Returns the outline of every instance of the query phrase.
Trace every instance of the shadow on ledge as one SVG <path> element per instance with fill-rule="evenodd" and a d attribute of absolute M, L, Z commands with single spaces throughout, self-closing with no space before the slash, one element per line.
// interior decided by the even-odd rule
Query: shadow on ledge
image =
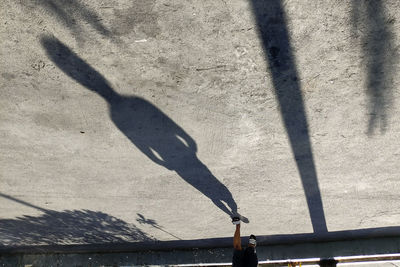
<path fill-rule="evenodd" d="M 117 252 L 121 253 L 128 252 L 155 251 L 190 250 L 197 249 L 215 249 L 226 248 L 232 251 L 232 237 L 210 238 L 206 239 L 188 240 L 161 241 L 153 239 L 146 235 L 140 235 L 135 231 L 126 233 L 122 232 L 124 227 L 111 227 L 111 229 L 116 229 L 115 233 L 99 233 L 102 238 L 94 239 L 92 244 L 69 245 L 60 244 L 37 246 L 0 246 L 0 254 L 31 253 L 104 253 Z M 361 244 L 372 240 L 381 240 L 392 239 L 400 244 L 400 227 L 394 226 L 392 227 L 372 228 L 331 232 L 316 234 L 312 233 L 277 235 L 269 235 L 257 236 L 257 245 L 259 251 L 262 247 L 281 246 L 294 246 L 300 244 L 325 244 L 350 241 L 355 245 L 347 250 L 350 251 L 356 251 L 361 254 L 369 253 L 373 253 L 372 249 L 368 252 Z M 127 238 L 129 234 L 133 237 L 143 237 L 142 241 L 134 242 L 116 242 L 113 238 L 117 233 L 121 234 Z M 108 241 L 114 243 L 99 243 L 94 241 L 104 239 L 109 236 Z M 242 243 L 247 244 L 248 237 L 242 238 Z M 331 252 L 335 254 L 335 247 L 333 246 Z M 338 250 L 342 250 L 342 247 L 337 247 Z M 375 253 L 384 253 L 377 250 Z"/>

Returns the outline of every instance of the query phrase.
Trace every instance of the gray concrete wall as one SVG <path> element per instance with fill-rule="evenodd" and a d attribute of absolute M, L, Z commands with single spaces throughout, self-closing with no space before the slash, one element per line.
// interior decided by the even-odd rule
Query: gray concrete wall
<path fill-rule="evenodd" d="M 399 3 L 395 1 L 271 1 L 266 4 L 258 0 L 212 1 L 69 1 L 37 0 L 29 2 L 2 0 L 0 11 L 0 57 L 0 194 L 0 245 L 5 246 L 73 244 L 204 239 L 233 236 L 230 218 L 233 209 L 249 219 L 250 223 L 242 227 L 242 234 L 270 235 L 312 234 L 316 236 L 331 232 L 367 229 L 390 232 L 399 222 L 399 118 L 398 63 Z"/>
<path fill-rule="evenodd" d="M 86 250 L 82 247 L 77 250 L 82 253 L 73 253 L 73 247 L 53 248 L 53 253 L 47 253 L 51 250 L 39 249 L 34 252 L 27 253 L 22 250 L 7 254 L 0 255 L 0 264 L 5 267 L 12 266 L 21 266 L 32 265 L 32 267 L 41 266 L 137 266 L 148 265 L 163 266 L 183 264 L 195 266 L 201 266 L 201 264 L 225 264 L 224 266 L 231 264 L 232 258 L 232 248 L 228 247 L 166 250 L 150 250 L 134 251 L 126 246 L 127 252 L 110 253 L 106 253 L 104 247 L 101 253 L 90 253 L 90 249 L 95 249 L 95 246 L 86 246 Z M 390 254 L 397 253 L 397 260 L 400 246 L 399 238 L 376 238 L 374 239 L 360 239 L 347 241 L 333 242 L 302 242 L 295 244 L 267 245 L 267 246 L 262 245 L 257 247 L 257 254 L 260 265 L 265 266 L 287 266 L 287 264 L 265 264 L 269 261 L 286 260 L 299 260 L 303 262 L 303 265 L 308 266 L 306 262 L 314 259 L 313 267 L 318 259 L 332 259 L 340 255 L 349 258 L 343 259 L 339 262 L 349 262 L 352 256 L 352 266 L 387 266 L 383 262 L 372 264 L 379 258 L 369 259 L 372 265 L 366 265 L 366 261 L 356 257 L 381 254 L 382 258 L 390 261 Z M 337 266 L 347 266 L 342 263 Z M 362 264 L 356 265 L 357 262 L 363 262 Z M 383 257 L 385 253 L 386 258 Z"/>

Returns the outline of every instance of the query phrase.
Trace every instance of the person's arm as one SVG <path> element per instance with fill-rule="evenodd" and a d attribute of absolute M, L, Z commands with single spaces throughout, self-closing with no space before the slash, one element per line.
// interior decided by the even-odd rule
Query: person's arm
<path fill-rule="evenodd" d="M 187 143 L 188 147 L 192 149 L 196 154 L 197 150 L 197 146 L 195 141 L 181 128 L 177 125 L 176 124 L 177 130 L 175 134 L 180 137 Z"/>
<path fill-rule="evenodd" d="M 164 160 L 159 158 L 153 151 L 150 147 L 137 144 L 135 144 L 139 149 L 142 153 L 143 153 L 154 162 L 170 170 L 172 169 L 169 167 L 168 166 Z"/>
<path fill-rule="evenodd" d="M 233 246 L 235 250 L 242 250 L 241 242 L 240 231 L 240 224 L 237 224 L 236 227 L 235 234 L 234 232 Z"/>

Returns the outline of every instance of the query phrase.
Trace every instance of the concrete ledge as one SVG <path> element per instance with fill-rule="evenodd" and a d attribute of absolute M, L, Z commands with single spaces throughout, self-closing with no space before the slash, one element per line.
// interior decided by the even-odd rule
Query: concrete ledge
<path fill-rule="evenodd" d="M 73 266 L 110 265 L 114 266 L 147 265 L 207 264 L 214 263 L 229 263 L 232 257 L 231 238 L 216 238 L 213 239 L 136 243 L 116 244 L 70 245 L 7 248 L 1 248 L 0 255 L 0 264 L 7 266 L 22 266 L 30 264 L 43 266 L 56 263 L 60 266 Z M 260 242 L 257 248 L 257 252 L 260 262 L 279 260 L 316 258 L 321 259 L 329 259 L 341 256 L 354 256 L 392 254 L 400 252 L 400 236 L 385 237 L 381 235 L 388 235 L 397 228 L 391 228 L 379 231 L 367 230 L 371 235 L 367 238 L 349 239 L 366 231 L 354 231 L 335 232 L 325 235 L 325 241 L 310 234 L 299 235 L 267 236 L 259 237 Z M 343 237 L 342 241 L 327 241 L 334 237 Z M 293 242 L 288 242 L 291 236 Z M 277 241 L 286 241 L 281 244 Z"/>
<path fill-rule="evenodd" d="M 23 266 L 27 265 L 38 266 L 48 266 L 52 265 L 63 266 L 121 266 L 144 265 L 179 265 L 184 264 L 188 265 L 227 264 L 231 262 L 232 254 L 232 248 L 194 249 L 187 248 L 182 250 L 158 251 L 151 250 L 145 251 L 110 253 L 80 253 L 53 253 L 43 253 L 29 254 L 20 253 L 14 254 L 0 254 L 0 263 L 3 266 Z M 320 259 L 331 259 L 340 256 L 384 255 L 400 252 L 400 238 L 377 238 L 373 239 L 367 239 L 347 241 L 327 242 L 318 242 L 263 246 L 257 247 L 257 252 L 260 263 L 274 264 L 274 261 L 282 261 L 293 259 L 305 259 L 314 258 L 317 262 Z"/>
<path fill-rule="evenodd" d="M 152 241 L 128 243 L 113 243 L 91 244 L 63 245 L 28 246 L 18 247 L 12 247 L 0 246 L 0 254 L 33 253 L 113 253 L 122 252 L 157 251 L 183 250 L 202 249 L 230 248 L 232 244 L 232 237 L 224 237 L 222 238 L 217 238 L 190 240 L 162 241 Z M 258 247 L 301 244 L 306 243 L 319 243 L 345 241 L 349 240 L 354 241 L 354 240 L 390 238 L 400 238 L 400 227 L 373 228 L 356 230 L 341 231 L 313 234 L 314 233 L 302 234 L 280 235 L 273 235 L 257 236 Z M 242 244 L 247 244 L 247 237 L 242 237 Z"/>

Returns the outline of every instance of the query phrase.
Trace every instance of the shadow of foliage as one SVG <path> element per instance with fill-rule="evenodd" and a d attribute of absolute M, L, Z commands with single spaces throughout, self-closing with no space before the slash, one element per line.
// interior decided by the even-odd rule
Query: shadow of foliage
<path fill-rule="evenodd" d="M 98 33 L 108 38 L 112 38 L 112 34 L 110 30 L 100 21 L 102 21 L 101 17 L 84 3 L 78 0 L 35 0 L 27 4 L 32 8 L 43 7 L 47 13 L 54 17 L 63 25 L 69 29 L 78 40 L 82 40 L 85 35 L 84 28 L 88 25 L 92 28 Z M 26 5 L 26 3 L 22 2 L 21 5 Z"/>
<path fill-rule="evenodd" d="M 377 0 L 370 1 L 368 0 L 353 0 L 352 5 L 352 20 L 354 35 L 356 38 L 360 38 L 363 56 L 363 61 L 366 71 L 366 91 L 369 101 L 368 110 L 369 120 L 367 130 L 367 134 L 371 136 L 375 134 L 376 130 L 380 130 L 381 133 L 385 133 L 388 127 L 388 111 L 393 104 L 393 79 L 395 74 L 394 68 L 398 58 L 398 54 L 394 42 L 393 25 L 396 19 L 387 17 L 384 6 L 385 1 Z"/>
<path fill-rule="evenodd" d="M 148 241 L 155 239 L 142 231 L 133 224 L 130 224 L 122 220 L 102 212 L 87 210 L 66 210 L 61 212 L 49 210 L 45 210 L 43 214 L 37 217 L 25 215 L 14 219 L 0 219 L 0 243 L 5 246 L 38 245 L 46 245 L 85 244 L 108 243 L 116 243 Z"/>

